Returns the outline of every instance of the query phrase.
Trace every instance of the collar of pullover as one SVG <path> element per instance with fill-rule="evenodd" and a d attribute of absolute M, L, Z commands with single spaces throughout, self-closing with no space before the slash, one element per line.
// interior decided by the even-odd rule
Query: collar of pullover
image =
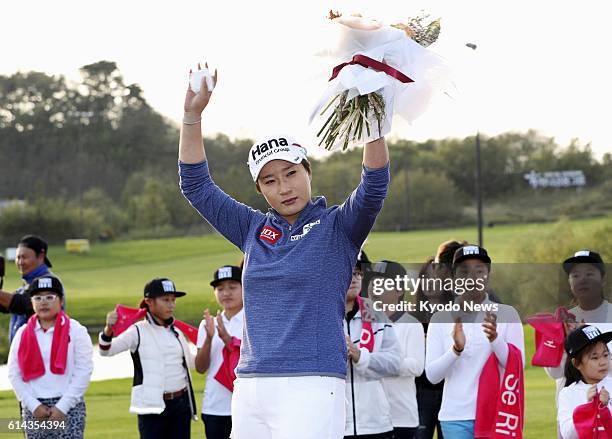
<path fill-rule="evenodd" d="M 292 225 L 288 223 L 288 221 L 273 208 L 269 208 L 268 212 L 272 214 L 274 222 L 290 230 L 309 220 L 317 212 L 324 210 L 327 206 L 325 197 L 321 196 L 317 196 L 307 203 L 304 209 L 299 214 L 294 224 Z"/>

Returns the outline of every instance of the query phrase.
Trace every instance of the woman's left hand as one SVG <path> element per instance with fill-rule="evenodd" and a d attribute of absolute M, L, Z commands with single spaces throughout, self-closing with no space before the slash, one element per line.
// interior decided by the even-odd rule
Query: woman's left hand
<path fill-rule="evenodd" d="M 358 363 L 360 358 L 361 352 L 359 348 L 359 347 L 352 343 L 352 342 L 348 336 L 346 336 L 346 342 L 347 346 L 348 354 L 351 360 L 352 360 L 356 363 Z"/>
<path fill-rule="evenodd" d="M 220 311 L 217 311 L 217 315 L 216 317 L 217 323 L 217 327 L 218 335 L 227 347 L 231 344 L 231 336 L 224 326 L 222 315 Z"/>
<path fill-rule="evenodd" d="M 600 402 L 605 406 L 607 406 L 609 402 L 610 398 L 610 394 L 609 393 L 605 387 L 602 387 L 600 393 Z"/>
<path fill-rule="evenodd" d="M 484 320 L 482 324 L 484 332 L 490 342 L 493 342 L 497 337 L 497 326 L 496 322 L 497 318 L 495 314 L 488 312 L 485 315 Z"/>
<path fill-rule="evenodd" d="M 48 420 L 53 421 L 65 421 L 66 419 L 66 415 L 60 410 L 55 407 L 51 407 L 51 414 L 48 419 Z"/>

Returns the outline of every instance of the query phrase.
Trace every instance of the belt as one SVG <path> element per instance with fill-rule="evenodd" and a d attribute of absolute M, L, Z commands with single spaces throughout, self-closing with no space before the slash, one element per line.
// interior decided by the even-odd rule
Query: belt
<path fill-rule="evenodd" d="M 163 399 L 166 400 L 172 400 L 178 398 L 184 394 L 187 390 L 187 388 L 183 388 L 183 389 L 173 392 L 164 392 L 163 395 Z"/>

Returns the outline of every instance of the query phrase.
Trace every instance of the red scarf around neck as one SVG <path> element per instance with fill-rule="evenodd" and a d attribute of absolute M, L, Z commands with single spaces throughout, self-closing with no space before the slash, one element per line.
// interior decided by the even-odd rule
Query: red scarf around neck
<path fill-rule="evenodd" d="M 370 352 L 372 352 L 374 348 L 374 336 L 371 321 L 365 315 L 365 306 L 363 298 L 361 296 L 357 296 L 356 299 L 359 309 L 361 313 L 362 321 L 362 329 L 360 341 L 360 347 L 364 347 Z"/>
<path fill-rule="evenodd" d="M 45 373 L 45 367 L 40 348 L 35 332 L 37 320 L 36 313 L 28 319 L 25 329 L 22 334 L 18 351 L 18 363 L 22 376 L 23 381 L 26 382 L 44 375 Z M 70 320 L 68 316 L 64 311 L 60 310 L 56 317 L 52 341 L 50 364 L 50 368 L 52 373 L 61 375 L 65 373 L 67 361 L 69 339 Z"/>
<path fill-rule="evenodd" d="M 521 351 L 515 346 L 508 342 L 508 357 L 503 378 L 501 382 L 497 358 L 494 353 L 490 355 L 480 375 L 477 400 L 477 404 L 474 434 L 476 438 L 488 438 L 492 439 L 507 438 L 522 439 L 524 415 L 524 377 Z"/>

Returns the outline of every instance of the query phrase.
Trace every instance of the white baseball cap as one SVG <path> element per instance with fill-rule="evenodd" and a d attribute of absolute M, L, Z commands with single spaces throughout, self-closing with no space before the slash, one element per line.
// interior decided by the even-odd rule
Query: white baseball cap
<path fill-rule="evenodd" d="M 289 136 L 281 135 L 277 136 L 268 136 L 261 139 L 252 146 L 249 152 L 248 164 L 253 180 L 256 181 L 260 172 L 264 165 L 273 160 L 283 160 L 291 163 L 298 164 L 307 158 L 307 150 Z"/>

